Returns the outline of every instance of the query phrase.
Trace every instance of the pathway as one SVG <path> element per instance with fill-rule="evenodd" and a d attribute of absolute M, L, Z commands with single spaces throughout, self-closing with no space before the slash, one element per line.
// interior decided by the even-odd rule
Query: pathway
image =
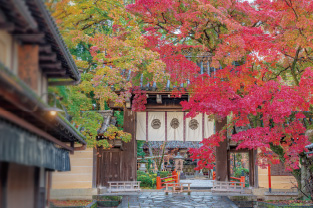
<path fill-rule="evenodd" d="M 183 183 L 191 183 L 190 186 L 191 188 L 198 189 L 211 189 L 213 186 L 213 180 L 205 179 L 186 179 L 182 180 L 181 178 L 180 182 Z"/>
<path fill-rule="evenodd" d="M 204 208 L 208 207 L 209 208 L 237 208 L 237 206 L 225 196 L 214 196 L 209 192 L 192 192 L 191 195 L 187 195 L 187 193 L 173 194 L 165 195 L 165 192 L 142 192 L 135 195 L 128 195 L 123 197 L 123 200 L 119 207 L 120 208 L 151 208 L 149 207 L 158 208 L 200 208 L 200 207 Z"/>

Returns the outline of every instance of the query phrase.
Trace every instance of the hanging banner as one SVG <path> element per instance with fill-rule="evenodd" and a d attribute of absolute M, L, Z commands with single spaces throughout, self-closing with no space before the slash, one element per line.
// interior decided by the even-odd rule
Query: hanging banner
<path fill-rule="evenodd" d="M 136 140 L 155 141 L 201 141 L 205 138 L 210 137 L 214 132 L 214 122 L 209 120 L 208 115 L 200 114 L 193 118 L 188 118 L 184 119 L 185 112 L 137 112 L 136 123 Z"/>
<path fill-rule="evenodd" d="M 148 123 L 147 122 L 148 130 L 148 136 L 146 139 L 146 140 L 151 141 L 164 141 L 165 139 L 165 112 L 145 112 L 147 113 Z"/>
<path fill-rule="evenodd" d="M 203 128 L 204 120 L 201 118 L 203 117 L 202 114 L 198 114 L 196 117 L 192 118 L 186 118 L 186 126 L 185 124 L 186 137 L 185 141 L 202 141 L 203 137 L 204 138 L 203 132 Z"/>
<path fill-rule="evenodd" d="M 167 112 L 167 141 L 183 141 L 184 139 L 184 130 L 183 119 L 184 117 L 183 112 Z"/>

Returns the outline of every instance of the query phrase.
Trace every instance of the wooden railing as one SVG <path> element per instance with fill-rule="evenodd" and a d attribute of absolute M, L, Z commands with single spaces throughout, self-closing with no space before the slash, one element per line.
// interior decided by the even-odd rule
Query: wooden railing
<path fill-rule="evenodd" d="M 238 181 L 243 183 L 243 187 L 245 187 L 245 176 L 241 176 L 240 178 L 233 177 L 229 177 L 234 180 L 239 180 L 237 181 L 230 181 L 233 182 L 238 182 Z"/>
<path fill-rule="evenodd" d="M 172 175 L 167 177 L 162 178 L 159 176 L 157 176 L 156 185 L 158 190 L 159 189 L 165 188 L 164 184 L 170 184 L 167 186 L 170 186 L 174 184 L 175 183 L 179 183 L 179 178 L 177 172 L 174 170 L 172 173 Z M 165 180 L 167 179 L 173 179 L 171 180 Z"/>
<path fill-rule="evenodd" d="M 244 185 L 243 187 L 244 182 L 237 182 L 217 181 L 213 181 L 213 186 L 211 190 L 213 191 L 211 192 L 220 192 L 218 191 L 225 192 L 239 192 L 244 193 Z"/>
<path fill-rule="evenodd" d="M 109 193 L 114 192 L 134 191 L 141 191 L 140 186 L 141 181 L 109 181 L 109 187 L 108 191 Z"/>

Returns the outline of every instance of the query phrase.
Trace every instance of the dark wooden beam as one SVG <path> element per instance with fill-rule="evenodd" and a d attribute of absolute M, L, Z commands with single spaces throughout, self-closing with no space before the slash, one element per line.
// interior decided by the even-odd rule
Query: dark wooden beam
<path fill-rule="evenodd" d="M 51 45 L 40 45 L 39 50 L 40 53 L 47 53 L 48 54 L 52 52 Z"/>
<path fill-rule="evenodd" d="M 147 107 L 145 111 L 150 112 L 161 112 L 159 111 L 165 112 L 163 111 L 170 112 L 182 112 L 182 107 L 181 109 L 175 108 L 167 108 L 161 109 L 151 108 L 147 109 Z"/>
<path fill-rule="evenodd" d="M 61 75 L 65 75 L 66 73 L 66 71 L 56 71 L 50 70 L 52 71 L 44 70 L 46 71 L 42 72 L 48 76 Z"/>
<path fill-rule="evenodd" d="M 14 37 L 19 40 L 25 44 L 37 44 L 44 43 L 45 41 L 44 39 L 45 35 L 41 33 L 37 34 L 13 34 Z"/>
<path fill-rule="evenodd" d="M 67 79 L 65 78 L 70 78 L 70 75 L 66 74 L 62 75 L 64 74 L 48 74 L 47 76 L 50 78 L 62 78 Z M 73 81 L 72 81 L 70 82 L 75 82 Z M 60 83 L 59 85 L 61 85 Z"/>
<path fill-rule="evenodd" d="M 22 119 L 18 117 L 12 113 L 1 108 L 0 109 L 0 117 L 4 118 L 26 129 L 42 137 L 47 140 L 52 142 L 72 152 L 74 151 L 74 148 L 68 146 L 59 140 L 42 130 Z"/>
<path fill-rule="evenodd" d="M 5 23 L 0 23 L 0 29 L 5 30 L 9 32 L 10 32 L 14 31 L 15 27 L 13 23 L 7 23 L 9 22 Z"/>
<path fill-rule="evenodd" d="M 0 10 L 0 22 L 3 23 L 7 22 L 6 16 L 5 15 L 1 9 Z"/>
<path fill-rule="evenodd" d="M 49 70 L 54 69 L 59 70 L 57 69 L 62 69 L 62 63 L 60 62 L 53 63 L 49 62 L 40 62 L 40 67 L 44 70 Z"/>
<path fill-rule="evenodd" d="M 46 55 L 40 54 L 39 57 L 39 61 L 42 62 L 48 61 L 55 62 L 57 61 L 57 57 L 55 53 L 50 53 L 52 54 L 44 54 Z"/>
<path fill-rule="evenodd" d="M 51 81 L 53 82 L 48 82 L 48 86 L 53 86 L 68 85 L 74 85 L 78 84 L 77 81 Z"/>
<path fill-rule="evenodd" d="M 169 108 L 176 109 L 182 109 L 182 106 L 180 104 L 176 105 L 171 105 L 167 104 L 169 105 L 152 104 L 147 104 L 146 107 L 146 109 L 160 109 L 158 110 L 164 109 L 164 110 Z"/>

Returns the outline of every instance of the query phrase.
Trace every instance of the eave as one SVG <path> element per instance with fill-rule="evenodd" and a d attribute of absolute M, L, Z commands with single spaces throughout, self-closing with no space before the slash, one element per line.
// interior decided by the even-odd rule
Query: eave
<path fill-rule="evenodd" d="M 49 113 L 44 110 L 49 106 L 41 101 L 40 97 L 35 94 L 32 89 L 22 81 L 4 66 L 0 62 L 0 97 L 1 107 L 5 110 L 25 120 L 40 129 L 44 129 L 47 133 L 56 138 L 62 142 L 68 142 L 72 143 L 77 142 L 86 145 L 86 141 L 84 140 L 82 135 L 68 122 L 60 116 L 51 117 Z"/>
<path fill-rule="evenodd" d="M 0 0 L 0 29 L 3 29 L 10 33 L 14 38 L 17 41 L 21 44 L 35 44 L 39 45 L 39 64 L 42 71 L 49 79 L 55 78 L 60 79 L 65 79 L 72 82 L 63 83 L 64 84 L 76 84 L 80 82 L 80 74 L 62 37 L 53 19 L 46 8 L 42 0 Z"/>

